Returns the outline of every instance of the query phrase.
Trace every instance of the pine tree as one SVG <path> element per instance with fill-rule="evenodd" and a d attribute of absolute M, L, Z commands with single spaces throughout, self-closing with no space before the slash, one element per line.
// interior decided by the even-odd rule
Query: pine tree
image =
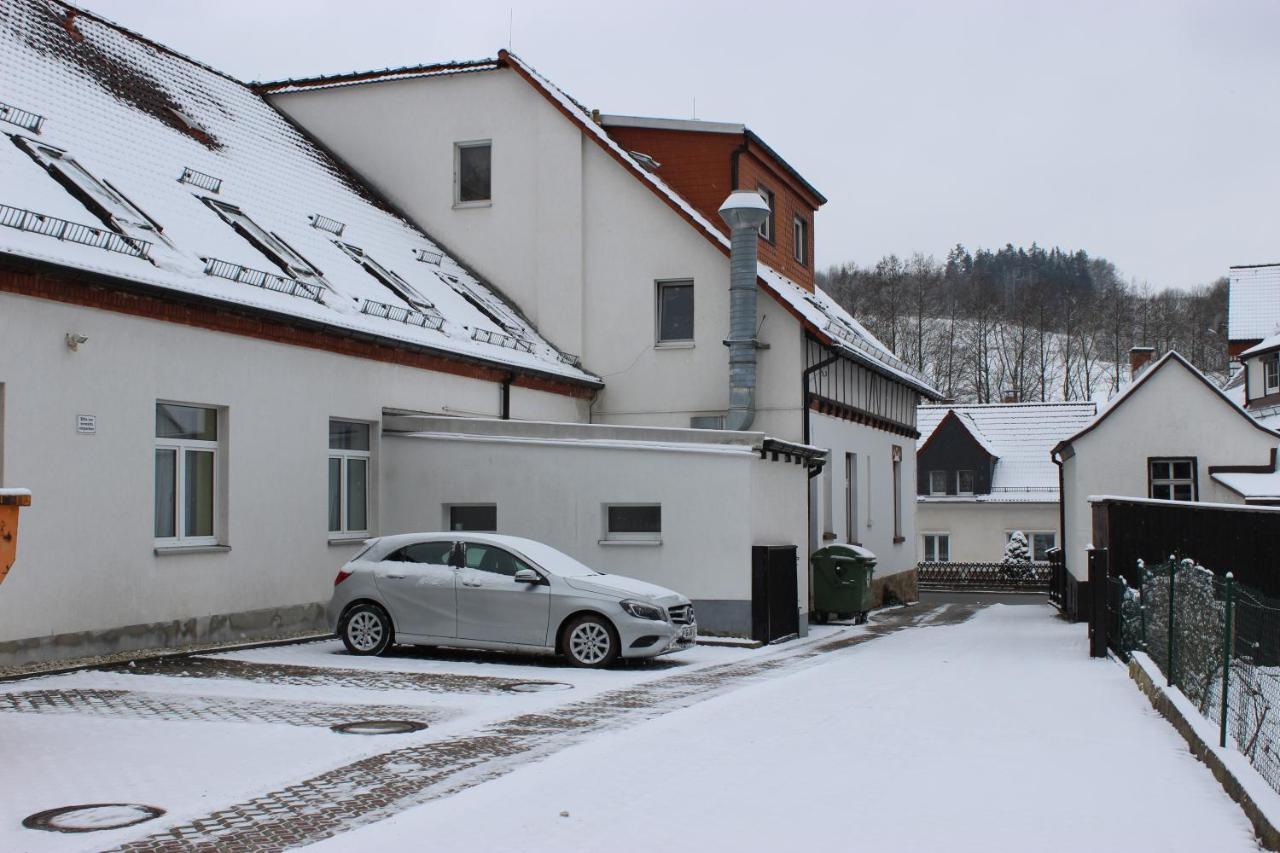
<path fill-rule="evenodd" d="M 1028 563 L 1032 560 L 1027 538 L 1022 531 L 1014 531 L 1011 535 L 1006 547 L 1003 559 L 1003 564 Z"/>

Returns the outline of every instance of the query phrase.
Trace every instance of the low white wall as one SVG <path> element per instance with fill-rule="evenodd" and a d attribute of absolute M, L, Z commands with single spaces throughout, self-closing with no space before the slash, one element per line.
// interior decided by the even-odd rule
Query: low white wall
<path fill-rule="evenodd" d="M 18 559 L 0 591 L 0 642 L 308 604 L 328 599 L 333 575 L 355 546 L 329 546 L 326 515 L 328 422 L 331 417 L 368 421 L 376 438 L 384 407 L 436 412 L 465 411 L 497 415 L 500 397 L 497 384 L 0 292 L 0 379 L 4 404 L 0 426 L 3 485 L 31 487 L 37 498 L 22 513 Z M 226 407 L 222 444 L 226 501 L 224 552 L 157 556 L 153 534 L 155 407 L 158 400 Z M 570 420 L 585 416 L 585 401 L 516 388 L 511 394 L 514 412 Z M 96 434 L 76 434 L 78 414 L 96 415 Z M 63 339 L 68 331 L 89 336 L 77 353 L 69 351 Z M 373 458 L 374 483 L 386 467 L 375 444 Z M 381 508 L 373 489 L 374 520 Z"/>
<path fill-rule="evenodd" d="M 1055 503 L 993 503 L 916 501 L 917 546 L 922 560 L 924 556 L 922 537 L 933 532 L 949 534 L 950 558 L 951 562 L 997 562 L 1003 558 L 1007 533 L 1016 529 L 1028 534 L 1032 532 L 1057 532 L 1059 527 L 1059 505 Z"/>
<path fill-rule="evenodd" d="M 750 630 L 751 545 L 788 544 L 800 546 L 800 561 L 804 560 L 805 510 L 803 491 L 807 473 L 802 465 L 763 461 L 747 447 L 731 451 L 602 443 L 578 439 L 558 442 L 430 433 L 384 436 L 384 529 L 391 533 L 441 529 L 445 504 L 496 503 L 498 532 L 543 540 L 598 570 L 630 576 L 677 590 L 698 603 L 700 625 L 708 630 L 734 632 Z M 603 543 L 607 503 L 657 503 L 662 505 L 662 544 Z M 801 600 L 808 599 L 802 576 Z"/>

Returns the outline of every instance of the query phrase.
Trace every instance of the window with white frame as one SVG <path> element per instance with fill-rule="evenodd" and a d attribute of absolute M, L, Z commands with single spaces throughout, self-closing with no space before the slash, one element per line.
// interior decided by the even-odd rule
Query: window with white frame
<path fill-rule="evenodd" d="M 796 261 L 807 266 L 808 256 L 808 222 L 799 216 L 795 216 L 793 220 L 793 254 Z"/>
<path fill-rule="evenodd" d="M 661 542 L 662 529 L 661 504 L 611 504 L 605 506 L 605 522 L 604 541 L 627 542 Z"/>
<path fill-rule="evenodd" d="M 350 536 L 357 537 L 366 535 L 369 531 L 369 505 L 371 450 L 371 429 L 369 424 L 331 418 L 329 425 L 328 486 L 328 529 L 330 534 L 340 537 Z"/>
<path fill-rule="evenodd" d="M 957 470 L 956 477 L 957 486 L 956 491 L 957 495 L 973 495 L 975 480 L 974 471 L 970 470 Z"/>
<path fill-rule="evenodd" d="M 858 535 L 857 479 L 858 463 L 857 453 L 845 452 L 845 511 L 846 541 L 850 544 L 857 544 L 859 540 Z"/>
<path fill-rule="evenodd" d="M 1157 499 L 1184 501 L 1197 501 L 1196 491 L 1195 462 L 1194 458 L 1161 458 L 1149 460 L 1149 497 Z"/>
<path fill-rule="evenodd" d="M 492 143 L 490 139 L 455 143 L 454 183 L 455 195 L 454 201 L 456 205 L 482 205 L 491 202 L 491 167 Z"/>
<path fill-rule="evenodd" d="M 446 526 L 451 531 L 488 532 L 497 532 L 497 509 L 496 504 L 451 504 L 445 506 Z"/>
<path fill-rule="evenodd" d="M 656 338 L 658 344 L 683 343 L 691 343 L 694 339 L 694 288 L 692 280 L 657 281 L 657 331 Z"/>
<path fill-rule="evenodd" d="M 156 407 L 155 432 L 155 459 L 154 534 L 158 545 L 217 545 L 219 468 L 218 409 L 209 407 L 157 402 Z"/>
<path fill-rule="evenodd" d="M 922 535 L 922 544 L 923 558 L 925 562 L 950 562 L 949 533 L 928 533 Z"/>
<path fill-rule="evenodd" d="M 1023 531 L 1030 547 L 1032 561 L 1049 561 L 1048 552 L 1056 547 L 1056 532 L 1050 531 Z M 1014 530 L 1005 530 L 1006 546 Z"/>
<path fill-rule="evenodd" d="M 757 184 L 757 191 L 768 206 L 769 210 L 768 216 L 760 225 L 760 236 L 772 244 L 775 239 L 775 218 L 774 209 L 775 197 L 773 192 L 762 184 Z"/>
<path fill-rule="evenodd" d="M 948 472 L 944 470 L 931 470 L 929 473 L 929 495 L 947 495 L 947 490 Z"/>
<path fill-rule="evenodd" d="M 1264 393 L 1269 394 L 1280 393 L 1280 354 L 1272 354 L 1263 360 L 1264 386 Z"/>

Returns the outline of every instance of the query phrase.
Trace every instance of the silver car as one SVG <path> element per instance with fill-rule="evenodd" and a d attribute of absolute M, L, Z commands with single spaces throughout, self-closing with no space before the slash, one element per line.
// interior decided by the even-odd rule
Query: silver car
<path fill-rule="evenodd" d="M 369 540 L 365 548 L 338 573 L 328 611 L 329 624 L 352 655 L 381 655 L 394 643 L 563 654 L 574 666 L 606 667 L 618 658 L 647 658 L 689 648 L 696 642 L 697 627 L 690 599 L 670 590 L 630 578 L 597 572 L 556 549 L 532 540 L 496 534 L 447 532 L 398 535 Z"/>

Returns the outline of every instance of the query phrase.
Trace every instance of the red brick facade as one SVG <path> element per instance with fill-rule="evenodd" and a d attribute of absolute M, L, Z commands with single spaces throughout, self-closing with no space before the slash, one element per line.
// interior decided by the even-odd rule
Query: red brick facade
<path fill-rule="evenodd" d="M 126 314 L 345 355 L 499 383 L 509 378 L 514 386 L 588 399 L 596 388 L 569 380 L 520 372 L 405 346 L 398 346 L 345 335 L 326 328 L 313 328 L 226 305 L 204 304 L 143 294 L 113 287 L 105 281 L 69 270 L 63 273 L 0 268 L 0 291 Z"/>
<path fill-rule="evenodd" d="M 772 241 L 761 239 L 759 246 L 760 260 L 808 289 L 814 288 L 813 246 L 815 214 L 822 201 L 800 182 L 769 152 L 756 143 L 749 134 L 612 126 L 607 126 L 608 133 L 625 149 L 646 154 L 661 164 L 655 173 L 722 232 L 728 233 L 717 211 L 730 191 L 736 189 L 756 189 L 762 185 L 774 194 L 774 225 Z M 796 259 L 793 221 L 797 216 L 805 222 L 804 262 Z"/>

